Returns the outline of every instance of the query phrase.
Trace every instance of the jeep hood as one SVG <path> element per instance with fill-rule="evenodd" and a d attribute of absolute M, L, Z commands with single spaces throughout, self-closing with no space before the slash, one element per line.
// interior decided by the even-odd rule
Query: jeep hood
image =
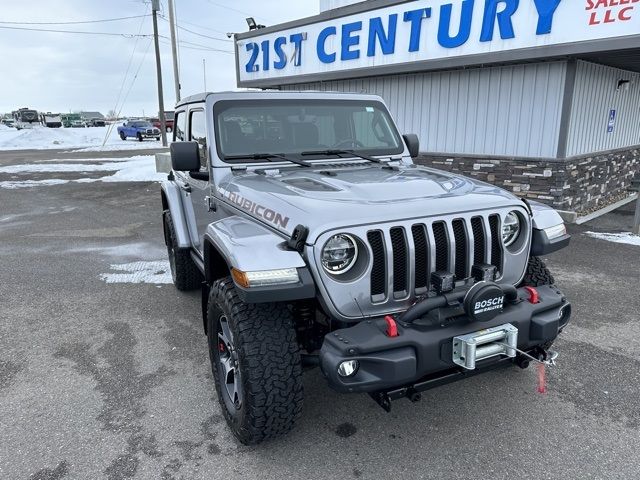
<path fill-rule="evenodd" d="M 460 212 L 489 210 L 510 205 L 522 205 L 522 201 L 508 192 L 497 187 L 457 175 L 419 166 L 384 167 L 380 165 L 359 165 L 336 168 L 329 165 L 315 168 L 290 168 L 279 170 L 267 170 L 262 173 L 250 172 L 232 174 L 231 180 L 221 182 L 219 192 L 226 200 L 262 222 L 268 223 L 290 236 L 296 225 L 301 224 L 309 228 L 308 243 L 313 243 L 320 234 L 330 230 L 358 225 L 375 224 L 407 219 L 452 214 Z"/>

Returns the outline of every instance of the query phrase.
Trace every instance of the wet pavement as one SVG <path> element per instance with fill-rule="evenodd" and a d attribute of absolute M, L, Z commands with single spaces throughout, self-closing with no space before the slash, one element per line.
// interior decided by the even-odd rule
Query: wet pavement
<path fill-rule="evenodd" d="M 629 231 L 633 220 L 633 204 L 580 227 L 571 226 L 572 246 L 548 258 L 549 268 L 573 304 L 574 319 L 557 343 L 558 367 L 549 372 L 549 393 L 537 394 L 535 369 L 510 369 L 492 372 L 424 393 L 421 403 L 397 401 L 388 415 L 365 395 L 340 395 L 330 390 L 317 370 L 305 373 L 305 404 L 302 420 L 290 435 L 253 448 L 239 445 L 227 430 L 216 399 L 202 327 L 199 293 L 183 294 L 168 284 L 166 254 L 163 244 L 159 187 L 157 183 L 71 183 L 56 185 L 40 184 L 14 189 L 0 188 L 0 479 L 156 479 L 243 478 L 279 479 L 352 478 L 505 478 L 639 478 L 640 467 L 640 247 L 607 242 L 584 235 L 584 231 Z M 0 153 L 0 166 L 73 158 L 66 153 Z M 60 178 L 59 173 L 17 173 L 14 182 Z M 76 158 L 118 157 L 150 154 L 139 151 L 82 154 Z"/>

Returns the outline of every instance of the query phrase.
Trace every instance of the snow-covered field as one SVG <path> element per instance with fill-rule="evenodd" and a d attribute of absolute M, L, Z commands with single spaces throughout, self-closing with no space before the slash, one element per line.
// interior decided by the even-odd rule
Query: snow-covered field
<path fill-rule="evenodd" d="M 39 126 L 32 129 L 17 130 L 0 124 L 0 150 L 45 149 L 76 149 L 80 151 L 104 151 L 161 148 L 161 142 L 153 140 L 147 140 L 140 142 L 132 138 L 125 141 L 121 140 L 117 133 L 117 125 L 114 125 L 104 146 L 102 146 L 108 131 L 109 127 L 70 128 L 50 128 Z"/>
<path fill-rule="evenodd" d="M 134 182 L 161 181 L 166 179 L 166 174 L 155 172 L 155 156 L 137 156 L 129 158 L 114 159 L 58 160 L 52 163 L 12 165 L 0 167 L 0 174 L 14 174 L 49 173 L 53 174 L 51 178 L 37 180 L 16 178 L 11 180 L 0 181 L 0 188 L 8 189 L 29 188 L 43 186 L 58 185 L 70 183 L 117 182 Z M 92 172 L 104 172 L 110 174 L 100 177 L 88 177 L 69 180 L 70 179 L 55 178 L 56 173 L 88 173 Z"/>

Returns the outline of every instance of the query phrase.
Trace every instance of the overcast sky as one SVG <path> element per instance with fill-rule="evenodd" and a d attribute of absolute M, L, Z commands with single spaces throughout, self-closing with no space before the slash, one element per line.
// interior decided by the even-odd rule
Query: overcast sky
<path fill-rule="evenodd" d="M 0 112 L 9 112 L 21 107 L 29 107 L 41 111 L 64 112 L 81 110 L 100 111 L 105 114 L 114 108 L 131 58 L 131 65 L 121 97 L 130 91 L 125 102 L 119 102 L 123 115 L 155 115 L 158 110 L 156 78 L 153 46 L 150 38 L 127 38 L 120 36 L 93 35 L 0 29 Z M 182 96 L 204 91 L 203 58 L 206 62 L 207 91 L 236 89 L 233 45 L 223 33 L 247 31 L 245 18 L 250 15 L 259 23 L 270 25 L 316 14 L 319 10 L 319 0 L 175 0 L 178 23 L 185 29 L 179 29 Z M 0 27 L 13 27 L 127 34 L 152 34 L 152 17 L 104 23 L 53 25 L 37 25 L 33 22 L 67 22 L 109 19 L 150 14 L 149 0 L 37 0 L 15 1 L 3 0 L 0 10 Z M 175 94 L 170 45 L 166 39 L 161 40 L 165 108 L 170 110 L 175 102 Z M 159 18 L 159 32 L 168 39 L 170 34 L 168 21 Z M 167 0 L 161 0 L 164 16 L 168 17 Z M 133 77 L 139 67 L 139 73 L 132 87 Z M 183 30 L 188 29 L 212 39 Z M 28 22 L 32 24 L 17 24 L 8 22 Z"/>

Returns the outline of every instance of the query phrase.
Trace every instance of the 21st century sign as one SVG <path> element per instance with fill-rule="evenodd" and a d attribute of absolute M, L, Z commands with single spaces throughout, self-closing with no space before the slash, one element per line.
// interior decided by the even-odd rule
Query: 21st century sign
<path fill-rule="evenodd" d="M 403 66 L 403 71 L 411 70 L 411 65 L 434 63 L 457 59 L 459 65 L 480 63 L 505 52 L 523 52 L 521 59 L 553 55 L 553 49 L 546 48 L 544 56 L 539 53 L 545 47 L 575 45 L 596 40 L 630 38 L 640 46 L 640 0 L 415 0 L 377 9 L 308 24 L 301 23 L 283 30 L 259 30 L 236 37 L 236 53 L 238 60 L 238 85 L 249 86 L 258 81 L 276 84 L 285 79 L 316 79 L 333 77 L 338 72 L 349 72 L 350 76 L 374 75 L 383 67 Z"/>

